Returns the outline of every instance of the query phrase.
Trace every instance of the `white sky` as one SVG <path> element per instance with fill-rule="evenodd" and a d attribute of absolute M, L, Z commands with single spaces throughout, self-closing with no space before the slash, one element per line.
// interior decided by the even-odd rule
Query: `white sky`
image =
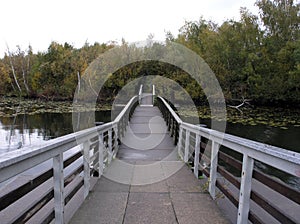
<path fill-rule="evenodd" d="M 227 19 L 239 19 L 239 8 L 243 6 L 248 8 L 252 13 L 257 14 L 257 7 L 254 6 L 255 0 L 187 0 L 183 1 L 157 0 L 140 1 L 134 0 L 109 0 L 104 1 L 98 0 L 2 0 L 0 3 L 0 57 L 2 57 L 6 48 L 6 42 L 11 50 L 16 50 L 16 45 L 20 45 L 25 50 L 30 43 L 34 51 L 45 51 L 53 40 L 61 43 L 68 42 L 76 47 L 80 47 L 87 41 L 92 44 L 96 41 L 100 43 L 105 43 L 109 41 L 119 41 L 123 38 L 129 42 L 145 40 L 150 33 L 154 33 L 154 40 L 164 40 L 166 31 L 170 31 L 176 35 L 180 27 L 183 26 L 185 21 L 193 21 L 198 20 L 202 14 L 205 19 L 210 20 L 220 23 Z"/>

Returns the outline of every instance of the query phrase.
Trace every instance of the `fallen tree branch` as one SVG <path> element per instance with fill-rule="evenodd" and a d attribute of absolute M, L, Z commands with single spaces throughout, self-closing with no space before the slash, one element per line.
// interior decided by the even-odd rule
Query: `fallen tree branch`
<path fill-rule="evenodd" d="M 240 113 L 243 113 L 241 109 L 240 108 L 246 104 L 250 105 L 250 103 L 248 103 L 252 100 L 250 99 L 245 99 L 243 96 L 240 104 L 236 106 L 232 105 L 228 105 L 228 107 L 237 109 Z"/>

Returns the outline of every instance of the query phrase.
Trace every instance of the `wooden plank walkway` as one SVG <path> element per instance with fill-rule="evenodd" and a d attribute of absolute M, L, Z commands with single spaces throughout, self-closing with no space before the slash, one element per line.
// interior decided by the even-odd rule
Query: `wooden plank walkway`
<path fill-rule="evenodd" d="M 121 144 L 117 157 L 97 183 L 94 188 L 70 222 L 74 224 L 89 223 L 123 223 L 127 224 L 156 223 L 178 223 L 182 224 L 197 223 L 229 223 L 227 218 L 222 214 L 214 202 L 206 191 L 204 180 L 198 180 L 193 174 L 188 167 L 178 160 L 172 139 L 168 133 L 166 125 L 162 118 L 161 114 L 157 107 L 144 106 L 138 106 L 136 109 L 130 122 L 130 126 Z M 124 170 L 120 162 L 128 164 L 128 169 Z"/>

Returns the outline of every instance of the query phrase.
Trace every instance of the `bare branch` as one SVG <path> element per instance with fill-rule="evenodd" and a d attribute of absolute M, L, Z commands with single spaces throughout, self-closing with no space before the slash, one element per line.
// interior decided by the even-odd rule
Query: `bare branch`
<path fill-rule="evenodd" d="M 248 103 L 252 100 L 250 99 L 245 99 L 243 96 L 240 104 L 236 106 L 230 105 L 228 105 L 228 107 L 237 109 L 240 113 L 243 113 L 241 109 L 240 108 L 246 104 L 250 105 L 250 103 Z"/>
<path fill-rule="evenodd" d="M 21 88 L 17 80 L 16 74 L 15 72 L 14 65 L 12 59 L 13 56 L 12 55 L 9 49 L 8 44 L 6 44 L 7 46 L 7 50 L 9 57 L 9 59 L 13 75 L 14 79 L 20 93 L 22 92 Z"/>
<path fill-rule="evenodd" d="M 93 92 L 97 97 L 98 95 L 98 94 L 93 87 L 91 83 L 90 77 L 90 75 L 88 79 L 89 83 L 89 84 Z"/>

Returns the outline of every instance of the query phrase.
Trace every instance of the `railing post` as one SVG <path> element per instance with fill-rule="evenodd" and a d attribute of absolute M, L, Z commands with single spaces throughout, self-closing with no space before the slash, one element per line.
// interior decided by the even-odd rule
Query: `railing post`
<path fill-rule="evenodd" d="M 212 198 L 215 199 L 216 191 L 216 184 L 217 172 L 218 158 L 219 144 L 217 143 L 213 140 L 212 143 L 212 148 L 210 166 L 210 175 L 209 188 L 209 192 Z"/>
<path fill-rule="evenodd" d="M 182 159 L 181 146 L 182 148 L 181 144 L 182 146 L 182 141 L 183 129 L 180 125 L 179 127 L 179 139 L 177 145 L 178 154 Z"/>
<path fill-rule="evenodd" d="M 173 120 L 173 129 L 172 134 L 173 132 L 173 137 L 175 137 L 176 133 L 176 121 L 174 117 Z M 175 141 L 175 140 L 174 139 L 174 141 Z"/>
<path fill-rule="evenodd" d="M 112 147 L 112 128 L 108 130 L 108 165 L 111 161 L 113 156 Z"/>
<path fill-rule="evenodd" d="M 116 124 L 113 129 L 115 134 L 114 135 L 114 155 L 113 156 L 115 157 L 118 151 L 118 138 L 119 134 L 118 133 L 118 128 Z"/>
<path fill-rule="evenodd" d="M 155 85 L 153 85 L 152 96 L 152 103 L 154 106 L 155 100 Z"/>
<path fill-rule="evenodd" d="M 104 150 L 103 135 L 103 133 L 102 131 L 99 135 L 98 139 L 99 141 L 99 158 L 98 156 L 99 164 L 98 170 L 99 174 L 99 179 L 102 176 L 104 167 L 104 160 L 103 156 Z"/>
<path fill-rule="evenodd" d="M 122 117 L 120 122 L 121 124 L 121 136 L 124 137 L 125 135 L 125 124 L 126 126 L 125 122 L 125 118 L 123 117 Z"/>
<path fill-rule="evenodd" d="M 194 164 L 194 174 L 196 177 L 197 178 L 198 178 L 199 172 L 199 160 L 200 148 L 201 136 L 197 134 L 196 133 L 195 148 Z"/>
<path fill-rule="evenodd" d="M 138 95 L 139 99 L 138 97 L 139 104 L 141 104 L 142 96 L 142 91 L 143 85 L 140 85 L 139 94 Z"/>
<path fill-rule="evenodd" d="M 185 139 L 185 149 L 184 158 L 184 162 L 187 163 L 188 161 L 189 152 L 190 142 L 190 131 L 188 130 L 186 130 Z"/>
<path fill-rule="evenodd" d="M 171 114 L 169 111 L 167 116 L 168 118 L 167 119 L 168 131 L 171 131 Z"/>
<path fill-rule="evenodd" d="M 253 171 L 254 159 L 250 157 L 246 154 L 244 154 L 243 157 L 243 161 L 241 177 L 241 182 L 239 198 L 239 202 L 238 213 L 237 222 L 238 224 L 247 223 L 248 221 L 248 216 L 250 204 L 250 199 L 252 180 L 252 175 Z"/>
<path fill-rule="evenodd" d="M 175 125 L 175 133 L 174 144 L 177 144 L 178 140 L 178 136 L 179 132 L 178 134 L 179 129 L 178 131 L 179 127 L 179 125 L 176 120 Z"/>
<path fill-rule="evenodd" d="M 88 196 L 90 187 L 90 145 L 89 141 L 85 141 L 83 144 L 83 155 L 84 173 L 84 199 Z"/>
<path fill-rule="evenodd" d="M 170 136 L 173 137 L 173 133 L 174 123 L 173 121 L 174 119 L 171 115 L 170 117 Z"/>
<path fill-rule="evenodd" d="M 63 163 L 63 154 L 61 151 L 61 153 L 53 158 L 53 169 L 54 189 L 54 202 L 55 220 L 55 224 L 63 224 L 64 222 L 64 182 Z"/>

